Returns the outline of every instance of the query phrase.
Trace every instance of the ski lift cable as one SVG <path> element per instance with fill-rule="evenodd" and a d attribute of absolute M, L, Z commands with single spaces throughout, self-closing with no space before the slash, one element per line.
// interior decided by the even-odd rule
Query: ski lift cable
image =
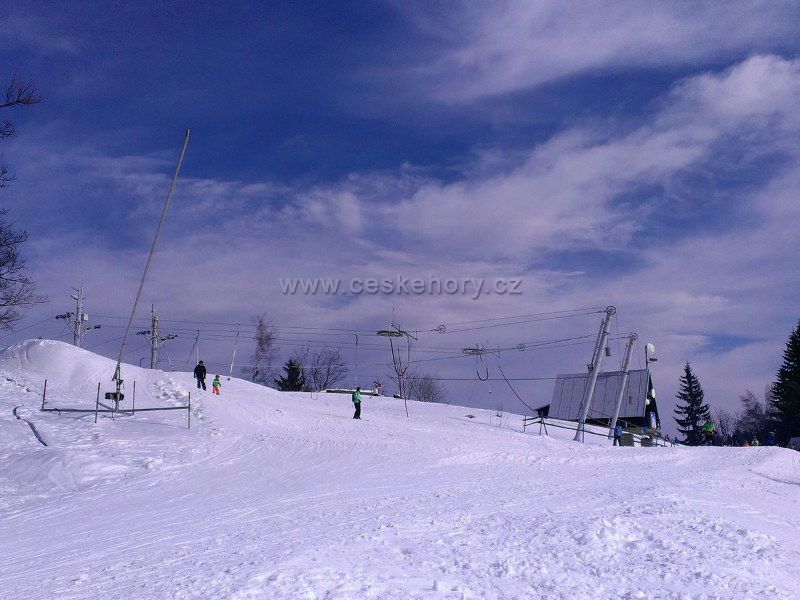
<path fill-rule="evenodd" d="M 518 315 L 445 323 L 444 327 L 482 323 L 490 323 L 496 321 L 502 321 L 514 319 L 524 319 L 537 317 L 566 318 L 572 316 L 580 316 L 605 312 L 605 307 L 589 307 L 583 308 Z M 294 325 L 276 325 L 277 328 L 287 330 L 297 330 L 329 332 L 334 336 L 336 332 L 347 333 L 373 333 L 372 329 L 338 328 L 302 326 Z M 214 325 L 235 327 L 239 324 L 230 322 L 162 318 L 160 322 L 166 322 L 192 324 Z M 95 315 L 96 318 L 123 320 L 127 317 L 108 315 Z M 439 328 L 429 329 L 420 328 L 415 330 L 409 328 L 409 331 L 426 332 L 434 332 Z M 147 321 L 147 318 L 134 318 L 138 320 Z M 248 328 L 255 332 L 255 325 Z M 248 329 L 242 326 L 241 331 Z M 195 327 L 187 330 L 194 331 Z"/>
<path fill-rule="evenodd" d="M 372 329 L 334 328 L 304 326 L 290 325 L 276 325 L 275 326 L 281 329 L 295 329 L 317 331 L 323 331 L 349 333 L 375 333 Z M 227 322 L 180 319 L 160 318 L 159 321 L 164 322 L 207 325 L 218 325 L 235 327 L 238 323 Z M 127 317 L 108 315 L 95 315 L 94 318 L 102 318 L 115 320 L 126 319 Z M 242 331 L 249 328 L 256 332 L 256 326 L 241 326 Z M 138 317 L 134 320 L 149 320 L 145 318 Z"/>
<path fill-rule="evenodd" d="M 494 323 L 472 327 L 468 327 L 459 329 L 447 330 L 446 333 L 454 333 L 479 330 L 500 327 L 546 321 L 565 318 L 584 316 L 596 313 L 592 312 L 590 313 L 584 313 L 564 315 L 540 317 L 522 320 L 499 323 Z"/>
<path fill-rule="evenodd" d="M 522 398 L 517 392 L 511 383 L 511 382 L 505 375 L 501 365 L 499 363 L 499 358 L 498 360 L 498 369 L 503 379 L 508 385 L 512 392 L 522 404 L 524 404 L 527 408 L 533 412 L 536 410 L 526 402 Z"/>
<path fill-rule="evenodd" d="M 187 128 L 184 142 L 175 172 L 170 185 L 159 222 L 153 240 L 135 298 L 128 323 L 124 334 L 112 380 L 117 382 L 117 392 L 122 383 L 121 372 L 120 374 L 122 358 L 125 352 L 125 347 L 132 323 L 134 318 L 141 294 L 157 243 L 166 215 L 170 201 L 182 164 L 189 141 L 190 132 Z"/>
<path fill-rule="evenodd" d="M 444 327 L 482 323 L 486 323 L 494 321 L 498 321 L 533 317 L 548 316 L 570 313 L 595 314 L 605 312 L 605 307 L 586 307 L 588 308 L 569 309 L 557 311 L 552 311 L 509 316 L 470 320 L 457 322 L 443 323 Z M 434 329 L 429 331 L 436 331 Z"/>
<path fill-rule="evenodd" d="M 448 356 L 413 360 L 409 364 L 432 362 L 444 360 L 463 359 L 473 355 L 465 354 L 463 352 L 460 354 Z M 588 339 L 583 341 L 538 347 L 534 346 L 528 348 L 531 350 L 545 350 L 562 348 L 587 344 L 591 343 Z M 511 347 L 509 348 L 501 348 L 500 351 L 518 351 L 519 347 Z M 391 363 L 373 363 L 373 366 L 391 366 Z M 497 352 L 497 350 L 492 350 L 492 352 Z"/>

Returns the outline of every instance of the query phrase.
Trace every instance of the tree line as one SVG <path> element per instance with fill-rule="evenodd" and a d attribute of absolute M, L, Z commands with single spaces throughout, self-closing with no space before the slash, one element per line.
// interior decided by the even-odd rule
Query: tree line
<path fill-rule="evenodd" d="M 675 410 L 675 419 L 687 445 L 700 445 L 704 439 L 702 428 L 707 421 L 715 422 L 717 438 L 724 443 L 735 445 L 765 443 L 788 445 L 792 437 L 800 436 L 800 320 L 788 338 L 783 355 L 783 362 L 776 375 L 776 380 L 765 388 L 762 399 L 749 389 L 740 396 L 740 409 L 732 411 L 720 408 L 713 410 L 705 402 L 702 387 L 690 364 L 685 365 L 677 396 L 679 403 Z"/>
<path fill-rule="evenodd" d="M 282 373 L 274 377 L 275 368 L 279 353 L 277 342 L 278 338 L 277 328 L 267 319 L 266 315 L 256 316 L 255 350 L 251 357 L 250 365 L 242 368 L 242 372 L 247 378 L 255 383 L 283 391 L 300 391 L 315 392 L 342 386 L 348 376 L 350 369 L 339 348 L 329 346 L 313 352 L 310 348 L 302 348 L 293 352 L 282 366 Z M 404 372 L 399 384 L 395 374 L 390 374 L 389 379 L 396 383 L 398 397 L 425 402 L 445 402 L 446 392 L 435 373 L 408 373 Z"/>

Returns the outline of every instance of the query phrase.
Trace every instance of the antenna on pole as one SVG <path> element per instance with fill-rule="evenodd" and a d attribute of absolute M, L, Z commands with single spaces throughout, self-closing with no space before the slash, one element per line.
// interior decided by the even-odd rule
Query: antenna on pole
<path fill-rule="evenodd" d="M 184 143 L 179 158 L 165 201 L 162 212 L 147 259 L 127 325 L 125 331 L 117 360 L 114 374 L 112 379 L 116 384 L 117 399 L 118 398 L 123 381 L 121 374 L 121 363 L 133 319 L 135 315 L 138 304 L 144 284 L 154 253 L 161 229 L 163 225 L 174 188 L 178 177 L 189 141 L 190 134 L 190 130 L 186 129 Z"/>
<path fill-rule="evenodd" d="M 74 312 L 68 312 L 54 316 L 57 319 L 63 319 L 67 321 L 73 335 L 73 342 L 76 347 L 81 347 L 83 336 L 86 332 L 100 328 L 100 325 L 91 326 L 87 326 L 88 315 L 83 312 L 84 290 L 84 278 L 82 274 L 81 279 L 81 284 L 79 288 L 72 288 L 76 292 L 70 296 L 76 303 L 76 308 Z"/>
<path fill-rule="evenodd" d="M 155 370 L 158 360 L 158 351 L 161 343 L 167 341 L 178 338 L 178 336 L 174 334 L 161 335 L 159 332 L 159 321 L 154 309 L 154 305 L 151 305 L 151 329 L 137 332 L 137 335 L 143 335 L 149 337 L 151 344 L 150 368 Z"/>

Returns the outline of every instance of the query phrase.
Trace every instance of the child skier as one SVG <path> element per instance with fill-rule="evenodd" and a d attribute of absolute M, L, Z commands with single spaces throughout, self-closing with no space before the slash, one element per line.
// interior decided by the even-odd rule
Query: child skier
<path fill-rule="evenodd" d="M 213 381 L 212 382 L 212 393 L 218 395 L 220 395 L 221 383 L 220 379 L 220 375 L 216 375 Z"/>

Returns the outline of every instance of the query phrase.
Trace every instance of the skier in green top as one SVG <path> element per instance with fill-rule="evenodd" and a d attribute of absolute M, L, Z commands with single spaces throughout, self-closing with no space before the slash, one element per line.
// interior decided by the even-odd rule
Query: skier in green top
<path fill-rule="evenodd" d="M 355 407 L 355 411 L 353 419 L 360 419 L 361 407 L 361 396 L 360 387 L 357 387 L 355 391 L 352 394 L 352 401 Z"/>
<path fill-rule="evenodd" d="M 716 428 L 714 422 L 709 419 L 705 423 L 702 429 L 704 436 L 704 445 L 713 445 Z"/>
<path fill-rule="evenodd" d="M 220 379 L 220 375 L 216 375 L 216 376 L 212 382 L 212 393 L 218 395 L 220 395 L 221 384 Z"/>

